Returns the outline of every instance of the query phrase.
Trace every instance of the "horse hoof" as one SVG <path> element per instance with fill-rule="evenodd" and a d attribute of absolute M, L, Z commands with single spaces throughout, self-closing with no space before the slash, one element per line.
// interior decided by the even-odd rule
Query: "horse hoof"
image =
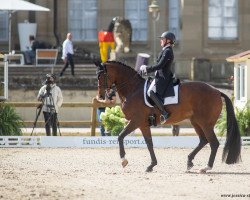
<path fill-rule="evenodd" d="M 191 162 L 188 162 L 187 165 L 187 171 L 188 171 L 195 165 Z"/>
<path fill-rule="evenodd" d="M 123 159 L 122 162 L 122 166 L 123 168 L 126 167 L 128 163 L 127 159 Z"/>
<path fill-rule="evenodd" d="M 207 171 L 213 169 L 211 167 L 207 166 L 203 168 L 202 168 L 197 172 L 202 173 L 203 173 L 203 174 L 207 172 Z"/>
<path fill-rule="evenodd" d="M 152 167 L 148 167 L 146 170 L 146 172 L 152 172 L 153 170 L 153 168 Z"/>
<path fill-rule="evenodd" d="M 203 174 L 207 173 L 206 172 L 206 170 L 204 169 L 199 169 L 198 173 Z"/>

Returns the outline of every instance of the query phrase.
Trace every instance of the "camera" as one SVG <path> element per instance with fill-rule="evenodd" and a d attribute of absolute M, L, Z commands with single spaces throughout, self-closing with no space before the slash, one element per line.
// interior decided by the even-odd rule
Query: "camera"
<path fill-rule="evenodd" d="M 53 83 L 50 79 L 50 77 L 47 77 L 45 81 L 45 84 L 48 85 L 49 84 L 53 84 Z"/>
<path fill-rule="evenodd" d="M 56 78 L 57 77 L 53 74 L 46 74 L 46 78 L 44 82 L 42 84 L 46 86 L 46 93 L 44 95 L 40 96 L 40 99 L 45 99 L 43 98 L 47 97 L 51 95 L 51 88 L 53 83 L 54 85 Z"/>
<path fill-rule="evenodd" d="M 46 74 L 46 77 L 45 84 L 53 84 L 55 79 L 55 75 L 53 74 Z M 53 78 L 53 81 L 50 79 Z"/>
<path fill-rule="evenodd" d="M 51 79 L 52 77 L 54 80 L 54 75 L 52 74 L 46 74 L 46 78 L 45 83 L 46 85 L 51 84 L 53 84 L 53 80 L 52 82 Z"/>
<path fill-rule="evenodd" d="M 55 84 L 54 83 L 56 79 L 56 76 L 53 74 L 46 74 L 46 78 L 44 82 L 43 81 L 43 85 Z M 52 77 L 52 81 L 51 79 Z"/>
<path fill-rule="evenodd" d="M 50 94 L 51 87 L 49 82 L 47 85 L 46 83 L 46 89 L 47 95 L 51 95 Z"/>

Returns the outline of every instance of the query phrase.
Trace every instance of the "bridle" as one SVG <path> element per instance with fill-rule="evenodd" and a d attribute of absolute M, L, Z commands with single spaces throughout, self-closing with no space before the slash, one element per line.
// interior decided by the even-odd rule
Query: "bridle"
<path fill-rule="evenodd" d="M 108 87 L 108 81 L 110 81 L 111 82 L 110 78 L 107 72 L 106 66 L 103 64 L 101 64 L 101 65 L 103 69 L 101 70 L 99 70 L 98 75 L 98 88 L 104 88 L 105 90 L 105 94 L 108 94 L 108 92 L 112 87 L 114 84 L 115 83 L 111 83 L 110 87 L 109 85 Z M 136 79 L 133 78 L 139 74 L 135 74 L 135 75 L 131 77 L 126 81 L 122 83 L 121 82 L 118 86 L 118 84 L 115 85 L 116 91 L 118 91 L 125 87 L 127 84 L 131 84 L 131 82 Z M 104 76 L 104 84 L 100 85 L 99 82 L 99 78 L 102 73 Z M 132 81 L 131 80 L 132 78 Z"/>
<path fill-rule="evenodd" d="M 98 88 L 103 88 L 101 87 L 105 88 L 105 91 L 112 88 L 110 87 L 112 86 L 108 87 L 108 80 L 110 80 L 109 76 L 108 76 L 106 67 L 107 66 L 103 65 L 102 64 L 103 68 L 102 70 L 99 70 L 98 75 Z M 104 76 L 104 84 L 102 85 L 99 84 L 99 80 L 100 76 L 103 72 Z"/>

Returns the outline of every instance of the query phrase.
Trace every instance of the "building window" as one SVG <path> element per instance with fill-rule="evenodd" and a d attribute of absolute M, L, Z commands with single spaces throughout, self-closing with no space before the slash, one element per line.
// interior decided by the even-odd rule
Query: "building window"
<path fill-rule="evenodd" d="M 83 0 L 85 1 L 79 0 L 72 0 L 68 1 L 68 8 L 69 6 L 68 13 L 68 31 L 73 33 L 73 41 L 96 41 L 97 39 L 97 0 Z"/>
<path fill-rule="evenodd" d="M 228 40 L 237 39 L 238 37 L 238 0 L 209 0 L 208 9 L 208 38 L 218 40 Z"/>
<path fill-rule="evenodd" d="M 180 19 L 180 4 L 179 0 L 169 0 L 169 31 L 175 34 L 176 37 L 176 41 L 178 41 L 180 37 L 179 21 Z"/>
<path fill-rule="evenodd" d="M 0 11 L 0 41 L 7 41 L 8 39 L 8 12 L 4 11 Z"/>
<path fill-rule="evenodd" d="M 125 18 L 129 20 L 132 26 L 132 40 L 135 41 L 146 41 L 147 39 L 147 35 L 148 29 L 147 31 L 148 23 L 147 25 L 148 13 L 148 5 L 147 1 L 143 0 L 125 0 Z"/>
<path fill-rule="evenodd" d="M 236 100 L 240 101 L 244 101 L 246 97 L 245 94 L 246 94 L 245 91 L 246 87 L 245 89 L 245 66 L 241 64 L 240 64 L 236 67 L 235 71 L 236 69 L 236 81 L 235 79 L 236 83 L 235 82 L 236 86 L 236 92 L 235 96 Z"/>

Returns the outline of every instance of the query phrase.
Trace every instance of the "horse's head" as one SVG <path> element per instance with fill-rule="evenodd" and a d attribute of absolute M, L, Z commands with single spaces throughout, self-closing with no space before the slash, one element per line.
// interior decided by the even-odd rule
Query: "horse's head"
<path fill-rule="evenodd" d="M 110 79 L 108 75 L 107 70 L 105 63 L 101 63 L 100 61 L 95 61 L 94 64 L 96 65 L 97 69 L 98 86 L 98 96 L 104 98 L 106 93 L 110 90 L 113 85 L 113 83 Z"/>
<path fill-rule="evenodd" d="M 104 63 L 96 62 L 95 63 L 96 67 L 97 65 L 98 85 L 98 91 L 100 95 L 102 95 L 110 89 L 114 86 L 119 95 L 121 94 L 125 96 L 125 94 L 129 94 L 131 91 L 139 89 L 138 88 L 138 84 L 143 83 L 145 80 L 132 68 L 125 64 L 118 61 L 108 61 Z"/>

